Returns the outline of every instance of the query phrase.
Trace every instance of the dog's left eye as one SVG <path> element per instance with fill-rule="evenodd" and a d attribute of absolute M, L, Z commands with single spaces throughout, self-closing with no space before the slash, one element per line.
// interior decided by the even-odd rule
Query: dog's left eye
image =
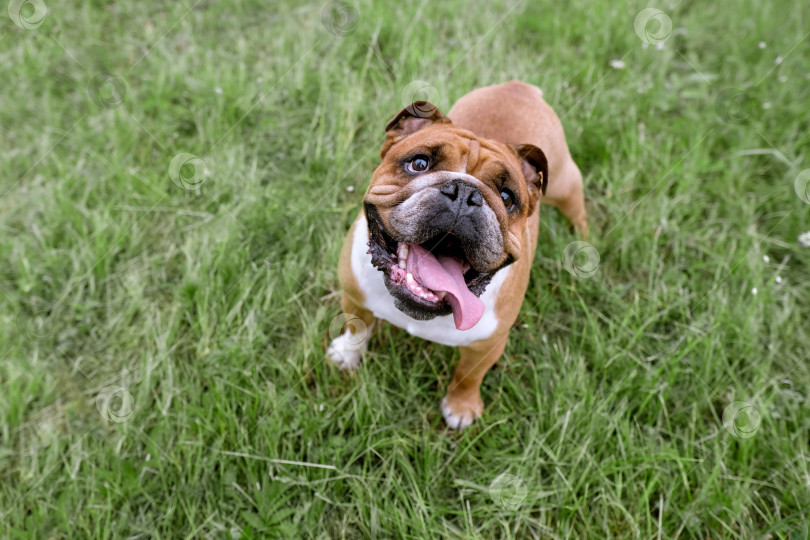
<path fill-rule="evenodd" d="M 405 164 L 407 172 L 414 174 L 425 172 L 429 167 L 429 158 L 426 156 L 420 155 L 416 156 Z"/>
<path fill-rule="evenodd" d="M 514 206 L 514 195 L 512 191 L 506 188 L 502 188 L 500 192 L 502 199 L 507 210 L 512 210 Z"/>

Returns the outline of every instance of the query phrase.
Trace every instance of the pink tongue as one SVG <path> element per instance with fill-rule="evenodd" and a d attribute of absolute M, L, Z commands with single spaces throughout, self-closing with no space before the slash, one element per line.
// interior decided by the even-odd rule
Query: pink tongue
<path fill-rule="evenodd" d="M 440 255 L 436 257 L 429 251 L 417 244 L 408 244 L 409 250 L 407 265 L 408 269 L 419 283 L 435 292 L 447 292 L 446 298 L 452 309 L 456 328 L 460 330 L 467 330 L 473 327 L 481 318 L 485 309 L 483 302 L 470 291 L 466 285 L 463 275 L 462 263 L 458 258 Z"/>

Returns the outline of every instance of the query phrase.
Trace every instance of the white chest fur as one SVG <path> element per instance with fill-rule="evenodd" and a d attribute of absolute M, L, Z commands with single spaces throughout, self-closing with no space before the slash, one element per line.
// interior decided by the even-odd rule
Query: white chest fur
<path fill-rule="evenodd" d="M 365 216 L 361 216 L 355 224 L 351 260 L 352 270 L 365 297 L 365 307 L 377 317 L 405 330 L 412 335 L 447 346 L 462 346 L 490 337 L 496 329 L 498 324 L 494 307 L 498 292 L 512 267 L 504 268 L 496 273 L 480 298 L 485 306 L 483 317 L 473 328 L 463 331 L 456 329 L 452 315 L 447 315 L 424 321 L 416 320 L 397 309 L 394 304 L 394 299 L 385 286 L 383 273 L 372 265 L 367 243 L 369 238 L 367 222 Z"/>

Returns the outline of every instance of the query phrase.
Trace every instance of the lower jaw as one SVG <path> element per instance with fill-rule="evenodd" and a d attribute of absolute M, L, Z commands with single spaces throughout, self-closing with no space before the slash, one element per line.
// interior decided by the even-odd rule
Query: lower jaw
<path fill-rule="evenodd" d="M 443 301 L 446 294 L 445 292 L 439 292 L 428 289 L 417 282 L 415 278 L 404 269 L 397 265 L 391 265 L 390 270 L 390 278 L 392 282 L 406 289 L 412 294 L 417 297 L 428 302 L 439 304 Z"/>
<path fill-rule="evenodd" d="M 411 304 L 419 306 L 424 310 L 438 314 L 447 314 L 452 313 L 452 307 L 443 299 L 437 303 L 429 302 L 408 289 L 404 281 L 397 282 L 398 269 L 403 270 L 396 264 L 396 247 L 390 245 L 394 240 L 385 232 L 374 207 L 367 204 L 365 208 L 370 236 L 369 241 L 369 252 L 372 258 L 372 265 L 383 273 L 386 287 L 393 296 Z M 481 296 L 496 272 L 511 264 L 514 260 L 510 255 L 501 266 L 494 270 L 476 275 L 472 280 L 466 283 L 475 296 Z M 403 272 L 406 280 L 407 273 Z M 435 291 L 430 291 L 435 295 Z"/>
<path fill-rule="evenodd" d="M 392 270 L 391 274 L 385 273 L 384 281 L 387 289 L 396 300 L 395 304 L 398 309 L 415 319 L 420 320 L 427 320 L 439 316 L 452 314 L 452 307 L 443 299 L 436 302 L 430 301 L 420 297 L 409 289 L 404 283 L 395 281 L 392 277 L 396 271 Z"/>

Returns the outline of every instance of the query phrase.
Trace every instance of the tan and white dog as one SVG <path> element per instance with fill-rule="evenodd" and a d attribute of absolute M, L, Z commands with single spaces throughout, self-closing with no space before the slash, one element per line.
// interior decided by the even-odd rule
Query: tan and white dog
<path fill-rule="evenodd" d="M 357 323 L 332 341 L 326 355 L 341 368 L 357 368 L 375 320 L 382 319 L 426 340 L 460 348 L 460 361 L 440 408 L 449 427 L 461 429 L 469 425 L 484 412 L 479 387 L 486 373 L 503 353 L 511 325 L 516 321 L 526 291 L 538 236 L 540 201 L 558 207 L 582 235 L 588 233 L 581 174 L 570 155 L 561 123 L 537 87 L 514 80 L 506 84 L 478 89 L 461 98 L 446 116 L 428 102 L 416 102 L 402 110 L 388 123 L 379 165 L 363 198 L 364 207 L 348 233 L 339 261 L 339 277 L 342 287 L 342 309 L 347 315 L 361 319 L 367 329 L 365 336 L 357 336 Z"/>

